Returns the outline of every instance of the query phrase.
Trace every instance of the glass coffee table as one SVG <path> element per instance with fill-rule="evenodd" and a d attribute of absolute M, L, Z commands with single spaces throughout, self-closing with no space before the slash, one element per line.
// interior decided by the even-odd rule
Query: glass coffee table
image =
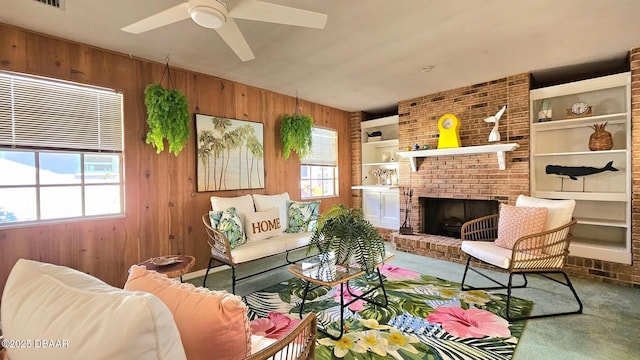
<path fill-rule="evenodd" d="M 372 304 L 385 307 L 389 304 L 382 277 L 378 268 L 396 257 L 390 253 L 386 253 L 385 258 L 376 266 L 376 272 L 378 281 L 377 285 L 369 288 L 360 295 L 353 294 L 349 286 L 348 282 L 367 273 L 356 264 L 352 265 L 336 265 L 334 259 L 327 259 L 326 255 L 317 255 L 304 260 L 289 267 L 288 271 L 305 282 L 305 286 L 299 311 L 299 314 L 302 319 L 306 298 L 308 292 L 320 287 L 325 286 L 332 287 L 340 285 L 340 315 L 340 332 L 338 336 L 330 333 L 322 328 L 317 328 L 325 335 L 335 340 L 340 339 L 344 333 L 344 309 L 357 300 L 363 300 Z M 384 297 L 384 303 L 376 302 L 373 298 L 368 296 L 380 288 Z M 346 292 L 350 295 L 351 300 L 345 303 L 344 295 L 346 286 Z"/>

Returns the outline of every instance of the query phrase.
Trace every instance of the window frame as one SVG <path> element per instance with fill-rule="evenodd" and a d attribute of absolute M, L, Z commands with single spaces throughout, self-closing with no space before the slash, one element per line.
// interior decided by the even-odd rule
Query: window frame
<path fill-rule="evenodd" d="M 310 200 L 334 197 L 338 197 L 340 192 L 339 189 L 338 144 L 338 132 L 336 129 L 313 126 L 312 131 L 312 138 L 314 129 L 331 132 L 334 140 L 334 152 L 335 156 L 332 161 L 314 161 L 313 152 L 315 146 L 315 151 L 321 151 L 320 145 L 313 145 L 317 142 L 312 141 L 312 149 L 307 157 L 300 159 L 300 195 L 302 200 Z M 314 181 L 319 181 L 321 184 L 322 194 L 313 196 Z M 328 194 L 324 192 L 324 188 L 325 182 L 333 182 L 333 193 Z M 325 177 L 324 169 L 332 169 L 332 176 Z M 305 182 L 309 189 L 310 196 L 305 195 L 304 188 Z M 319 173 L 321 177 L 312 177 L 315 169 L 315 173 Z M 306 172 L 309 176 L 302 176 Z M 305 172 L 305 167 L 307 168 Z"/>
<path fill-rule="evenodd" d="M 33 196 L 29 195 L 29 201 L 35 199 L 35 206 L 24 209 L 30 219 L 10 221 L 11 217 L 15 218 L 15 212 L 10 208 L 0 209 L 0 229 L 55 223 L 61 223 L 110 218 L 120 218 L 125 216 L 124 130 L 124 96 L 114 90 L 48 78 L 4 71 L 0 71 L 0 121 L 4 122 L 3 131 L 11 131 L 0 140 L 0 161 L 4 158 L 8 161 L 5 166 L 10 167 L 16 163 L 33 168 L 33 175 L 18 176 L 16 182 L 7 178 L 0 180 L 0 190 L 15 189 L 33 189 Z M 55 203 L 46 204 L 43 199 L 43 190 L 49 188 L 79 188 L 78 204 L 73 204 L 74 210 L 80 209 L 80 215 L 57 217 L 43 216 L 43 209 L 55 207 Z M 19 111 L 31 100 L 39 101 L 38 95 L 24 92 L 32 87 L 36 88 L 35 92 L 49 90 L 52 97 L 66 95 L 70 92 L 78 92 L 82 98 L 96 99 L 95 103 L 91 101 L 80 104 L 78 108 L 70 109 L 69 122 L 60 121 L 60 108 L 49 99 L 37 103 L 32 112 Z M 75 155 L 72 161 L 58 160 L 58 164 L 71 164 L 69 168 L 76 167 L 75 174 L 76 180 L 66 180 L 64 176 L 70 176 L 75 171 L 57 173 L 63 176 L 60 180 L 41 179 L 41 173 L 48 170 L 48 165 L 40 163 L 43 155 L 67 154 Z M 91 193 L 92 188 L 101 187 L 115 186 L 109 193 L 119 196 L 104 213 L 93 214 L 95 208 L 87 205 L 94 201 L 96 193 Z M 91 156 L 105 156 L 112 157 L 110 164 L 114 166 L 117 159 L 117 169 L 112 167 L 114 175 L 111 181 L 108 177 L 108 171 L 101 176 L 105 179 L 95 181 L 90 178 L 92 174 L 102 172 L 87 168 L 96 161 L 91 161 Z M 59 133 L 69 132 L 70 145 L 66 146 L 66 136 L 56 137 L 57 133 L 43 132 L 47 135 L 27 135 L 26 141 L 18 137 L 23 131 L 25 122 L 33 122 L 34 126 L 55 126 L 60 128 Z M 25 162 L 17 161 L 10 153 L 27 153 L 33 160 Z M 39 119 L 46 119 L 48 114 L 54 114 L 58 117 L 55 122 Z M 85 126 L 78 123 L 86 124 L 94 130 L 85 134 Z M 50 144 L 42 144 L 47 137 L 54 137 Z M 80 142 L 74 142 L 78 136 L 86 136 L 86 141 L 81 138 Z M 78 121 L 78 114 L 88 116 Z M 25 96 L 15 95 L 21 90 Z M 14 198 L 10 205 L 16 203 Z M 74 130 L 81 134 L 74 134 Z M 31 138 L 35 142 L 30 144 Z"/>

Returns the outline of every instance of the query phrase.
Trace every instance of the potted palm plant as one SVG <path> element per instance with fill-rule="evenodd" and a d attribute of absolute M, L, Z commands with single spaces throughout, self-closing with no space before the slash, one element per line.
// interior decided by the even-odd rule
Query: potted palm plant
<path fill-rule="evenodd" d="M 316 248 L 319 254 L 333 254 L 336 264 L 358 264 L 363 271 L 373 272 L 385 257 L 385 249 L 384 240 L 371 223 L 364 218 L 361 209 L 353 208 L 347 208 L 342 205 L 333 205 L 329 210 L 320 216 L 317 227 L 313 233 L 309 245 L 309 251 Z"/>

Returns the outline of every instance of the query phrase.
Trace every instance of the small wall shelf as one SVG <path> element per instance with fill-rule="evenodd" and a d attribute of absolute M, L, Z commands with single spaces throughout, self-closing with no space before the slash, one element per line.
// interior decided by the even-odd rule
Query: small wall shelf
<path fill-rule="evenodd" d="M 413 173 L 417 170 L 415 159 L 418 158 L 453 155 L 463 155 L 489 153 L 496 153 L 500 171 L 506 169 L 504 153 L 512 151 L 519 147 L 519 144 L 515 143 L 508 143 L 506 144 L 493 144 L 489 145 L 473 146 L 454 148 L 410 151 L 398 152 L 397 155 L 409 158 Z"/>

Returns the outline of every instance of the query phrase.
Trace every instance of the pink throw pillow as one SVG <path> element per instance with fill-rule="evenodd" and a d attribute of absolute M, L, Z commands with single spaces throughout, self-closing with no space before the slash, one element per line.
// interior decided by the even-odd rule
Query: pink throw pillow
<path fill-rule="evenodd" d="M 521 237 L 543 231 L 547 215 L 548 209 L 543 207 L 518 207 L 505 204 L 502 204 L 500 208 L 498 227 L 498 237 L 495 241 L 495 244 L 503 248 L 512 249 L 516 241 Z M 537 247 L 542 244 L 536 244 Z"/>
<path fill-rule="evenodd" d="M 251 332 L 247 312 L 248 308 L 239 297 L 224 291 L 215 291 L 185 283 L 178 282 L 154 271 L 149 271 L 143 266 L 133 265 L 124 289 L 128 290 L 149 292 L 159 298 L 172 311 L 188 360 L 213 359 L 244 359 L 250 354 L 251 346 Z"/>

